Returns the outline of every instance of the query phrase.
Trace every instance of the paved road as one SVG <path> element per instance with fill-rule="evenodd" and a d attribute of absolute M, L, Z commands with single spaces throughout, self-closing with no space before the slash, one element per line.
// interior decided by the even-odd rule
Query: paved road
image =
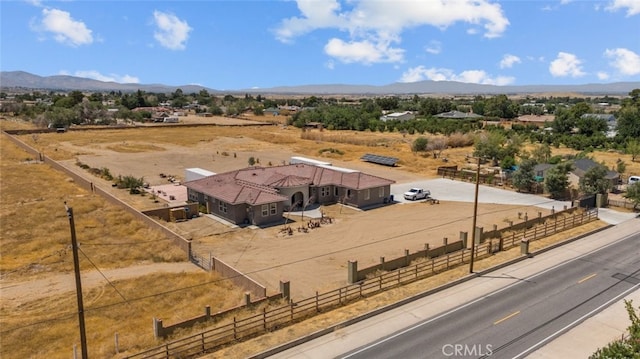
<path fill-rule="evenodd" d="M 391 192 L 394 196 L 394 201 L 402 203 L 411 202 L 404 199 L 402 194 L 413 187 L 419 187 L 427 189 L 431 191 L 431 196 L 439 200 L 466 202 L 473 202 L 475 194 L 475 183 L 465 182 L 454 180 L 441 178 L 414 182 L 391 185 Z M 539 195 L 525 194 L 499 188 L 481 185 L 479 190 L 478 199 L 478 203 L 488 203 L 518 205 L 526 205 L 535 206 L 548 209 L 554 208 L 559 211 L 565 206 L 571 207 L 571 202 L 567 201 L 557 201 Z M 636 216 L 632 213 L 624 213 L 615 211 L 608 209 L 601 209 L 599 215 L 600 219 L 610 224 L 618 224 Z"/>
<path fill-rule="evenodd" d="M 580 321 L 613 301 L 621 299 L 620 293 L 638 291 L 640 287 L 640 220 L 632 219 L 601 232 L 487 274 L 475 278 L 346 327 L 274 355 L 273 358 L 313 358 L 344 357 L 346 352 L 353 357 L 368 357 L 389 358 L 393 357 L 422 358 L 454 357 L 451 351 L 466 346 L 467 352 L 475 350 L 471 358 L 490 354 L 494 357 L 513 357 L 533 351 L 569 329 L 569 324 L 577 325 Z M 609 335 L 601 336 L 600 331 L 583 332 L 582 337 L 589 338 L 592 351 L 612 340 Z M 564 357 L 571 357 L 571 346 L 564 345 Z M 408 343 L 397 343 L 400 337 L 408 337 Z M 546 351 L 547 357 L 558 357 Z"/>
<path fill-rule="evenodd" d="M 447 357 L 466 358 L 489 357 L 519 358 L 523 357 L 571 326 L 601 309 L 612 301 L 640 287 L 640 232 L 596 252 L 524 279 L 513 285 L 478 299 L 444 314 L 420 323 L 347 354 L 342 358 L 432 358 Z"/>

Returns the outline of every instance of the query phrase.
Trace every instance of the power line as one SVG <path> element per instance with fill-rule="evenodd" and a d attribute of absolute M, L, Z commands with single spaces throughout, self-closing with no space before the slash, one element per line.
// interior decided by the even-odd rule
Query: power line
<path fill-rule="evenodd" d="M 98 272 L 105 280 L 116 292 L 124 301 L 128 303 L 128 301 L 124 296 L 116 287 L 104 274 L 93 262 L 82 250 L 83 249 L 79 248 L 78 249 L 84 256 L 89 262 Z"/>

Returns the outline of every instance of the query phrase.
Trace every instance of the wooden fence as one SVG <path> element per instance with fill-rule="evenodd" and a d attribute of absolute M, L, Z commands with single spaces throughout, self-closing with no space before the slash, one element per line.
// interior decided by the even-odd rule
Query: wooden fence
<path fill-rule="evenodd" d="M 257 314 L 246 314 L 242 317 L 236 316 L 223 321 L 215 328 L 170 342 L 154 348 L 125 357 L 130 358 L 177 358 L 194 357 L 240 340 L 248 339 L 269 331 L 273 331 L 315 315 L 378 293 L 428 277 L 468 262 L 471 254 L 470 250 L 461 250 L 382 274 L 376 277 L 324 293 L 317 293 L 313 296 L 296 302 L 291 301 L 286 305 L 270 309 L 264 308 Z M 584 224 L 597 219 L 598 209 L 594 209 L 573 213 L 569 216 L 558 217 L 556 221 L 539 225 L 502 239 L 501 243 L 491 240 L 475 246 L 475 258 L 479 259 L 500 250 L 504 250 L 519 245 L 522 240 L 531 241 Z"/>
<path fill-rule="evenodd" d="M 607 204 L 608 206 L 612 206 L 619 207 L 629 209 L 635 209 L 635 206 L 633 202 L 625 200 L 615 200 L 609 199 L 607 200 Z"/>

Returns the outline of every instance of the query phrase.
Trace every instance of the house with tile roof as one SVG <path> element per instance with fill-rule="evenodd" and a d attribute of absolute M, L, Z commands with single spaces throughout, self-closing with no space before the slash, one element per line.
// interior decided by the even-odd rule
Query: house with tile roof
<path fill-rule="evenodd" d="M 236 224 L 266 225 L 282 221 L 285 212 L 306 207 L 310 204 L 333 204 L 338 202 L 360 208 L 387 203 L 391 195 L 390 186 L 394 181 L 352 170 L 347 171 L 329 166 L 318 166 L 302 163 L 270 167 L 251 167 L 219 174 L 183 183 L 187 187 L 188 199 L 204 206 L 207 212 Z"/>

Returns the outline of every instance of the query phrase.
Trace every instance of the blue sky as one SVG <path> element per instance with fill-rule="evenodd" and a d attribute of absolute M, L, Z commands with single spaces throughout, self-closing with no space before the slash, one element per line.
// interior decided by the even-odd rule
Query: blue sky
<path fill-rule="evenodd" d="M 4 1 L 0 2 L 0 70 L 5 71 L 25 71 L 44 76 L 63 74 L 124 83 L 180 85 L 197 84 L 220 90 L 232 90 L 315 84 L 359 84 L 378 85 L 426 80 L 444 80 L 501 85 L 575 84 L 640 81 L 640 0 L 555 0 L 503 1 L 481 0 L 369 0 L 157 1 L 46 1 L 42 0 Z"/>

